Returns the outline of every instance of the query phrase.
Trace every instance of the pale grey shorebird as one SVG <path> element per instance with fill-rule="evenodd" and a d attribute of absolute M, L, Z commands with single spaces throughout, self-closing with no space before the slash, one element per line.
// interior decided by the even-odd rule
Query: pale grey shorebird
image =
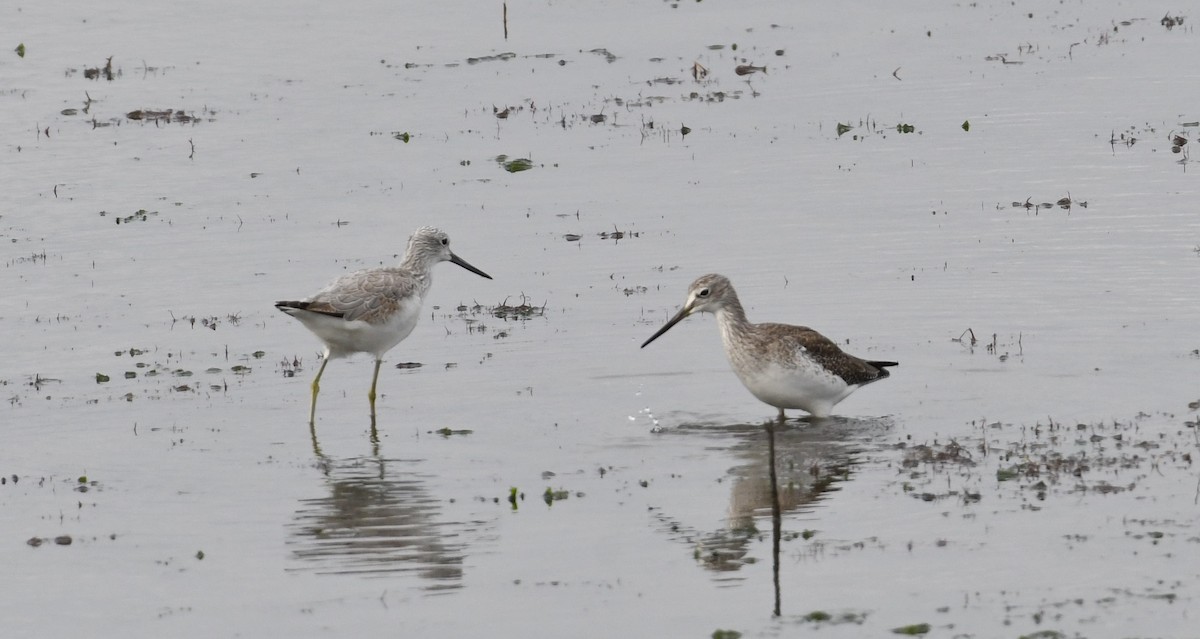
<path fill-rule="evenodd" d="M 311 387 L 310 425 L 315 423 L 315 411 L 320 379 L 329 360 L 360 352 L 370 353 L 376 358 L 369 396 L 372 425 L 375 418 L 376 384 L 383 356 L 411 333 L 418 320 L 423 301 L 431 286 L 431 268 L 439 262 L 449 261 L 487 279 L 492 277 L 460 258 L 451 251 L 447 234 L 439 229 L 426 226 L 417 229 L 409 239 L 405 255 L 399 266 L 367 269 L 341 276 L 311 297 L 298 301 L 281 301 L 274 303 L 277 309 L 297 319 L 325 344 L 324 357 Z"/>
<path fill-rule="evenodd" d="M 746 388 L 760 401 L 779 409 L 779 419 L 785 419 L 784 409 L 801 409 L 818 418 L 829 416 L 834 406 L 862 386 L 889 377 L 886 367 L 897 366 L 897 362 L 864 360 L 844 352 L 832 341 L 811 328 L 777 323 L 750 324 L 729 279 L 719 274 L 708 274 L 697 279 L 690 286 L 686 302 L 677 314 L 642 344 L 642 349 L 688 316 L 699 311 L 716 314 L 726 354 L 732 368 Z"/>

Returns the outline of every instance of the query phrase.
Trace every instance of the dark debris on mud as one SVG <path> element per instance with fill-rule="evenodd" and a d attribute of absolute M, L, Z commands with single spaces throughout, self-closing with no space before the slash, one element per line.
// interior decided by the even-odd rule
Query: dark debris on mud
<path fill-rule="evenodd" d="M 180 123 L 184 124 L 201 122 L 202 119 L 181 109 L 138 109 L 127 113 L 126 117 L 131 120 L 140 121 L 152 121 L 156 123 Z M 207 120 L 212 122 L 212 117 Z"/>
<path fill-rule="evenodd" d="M 1028 493 L 1038 502 L 1045 502 L 1050 495 L 1113 494 L 1134 491 L 1150 473 L 1162 474 L 1171 469 L 1194 473 L 1195 456 L 1200 450 L 1200 434 L 1196 421 L 1185 421 L 1182 429 L 1146 428 L 1141 424 L 1152 416 L 1141 414 L 1128 421 L 1065 424 L 1051 420 L 1028 427 L 981 420 L 971 423 L 978 436 L 919 444 L 900 442 L 895 447 L 903 453 L 898 467 L 904 491 L 923 501 L 953 499 L 974 503 L 1002 491 Z M 951 483 L 969 486 L 959 489 L 946 488 L 950 477 L 957 476 Z M 1031 502 L 1025 507 L 1039 509 Z"/>
<path fill-rule="evenodd" d="M 628 238 L 636 238 L 641 236 L 641 232 L 619 230 L 615 224 L 612 231 L 601 231 L 594 234 L 602 240 L 613 240 L 615 244 L 620 240 Z M 582 240 L 584 236 L 577 233 L 567 233 L 562 236 L 565 241 L 570 242 L 578 242 Z"/>
<path fill-rule="evenodd" d="M 477 302 L 471 305 L 461 304 L 455 308 L 461 317 L 468 318 L 483 315 L 487 315 L 504 320 L 525 320 L 543 316 L 546 309 L 546 304 L 539 306 L 531 305 L 526 295 L 521 295 L 519 303 L 511 304 L 512 298 L 505 298 L 501 303 L 494 305 L 482 305 Z"/>
<path fill-rule="evenodd" d="M 1031 211 L 1036 215 L 1040 210 L 1047 209 L 1051 209 L 1056 206 L 1064 210 L 1070 211 L 1073 207 L 1088 208 L 1088 202 L 1075 199 L 1073 199 L 1069 193 L 1065 196 L 1059 198 L 1053 202 L 1033 202 L 1032 197 L 1028 197 L 1023 201 L 1012 201 L 1011 208 L 1021 208 L 1027 211 Z"/>

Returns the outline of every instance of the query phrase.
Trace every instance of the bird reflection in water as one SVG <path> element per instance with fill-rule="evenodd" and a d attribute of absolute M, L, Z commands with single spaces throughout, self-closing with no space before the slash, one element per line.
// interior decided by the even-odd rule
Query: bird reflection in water
<path fill-rule="evenodd" d="M 754 545 L 766 538 L 756 521 L 767 517 L 771 522 L 771 547 L 774 587 L 773 613 L 778 616 L 781 612 L 779 577 L 779 556 L 785 515 L 811 515 L 816 505 L 840 489 L 840 484 L 853 478 L 859 440 L 888 425 L 886 420 L 862 420 L 833 417 L 793 423 L 775 419 L 763 424 L 740 424 L 717 426 L 706 424 L 679 427 L 678 433 L 737 438 L 730 450 L 741 463 L 730 470 L 731 487 L 724 527 L 711 531 L 693 530 L 676 521 L 664 519 L 679 538 L 693 546 L 696 558 L 704 568 L 722 574 L 734 573 L 753 560 L 747 557 Z M 789 526 L 788 540 L 801 536 L 801 531 Z"/>
<path fill-rule="evenodd" d="M 314 433 L 313 442 L 319 466 L 325 476 L 324 488 L 327 492 L 321 496 L 302 500 L 289 527 L 292 556 L 304 564 L 296 570 L 311 570 L 321 574 L 351 574 L 371 576 L 392 576 L 398 573 L 414 573 L 426 582 L 422 586 L 429 591 L 455 590 L 462 587 L 466 543 L 451 541 L 460 538 L 464 524 L 442 521 L 441 502 L 431 496 L 426 486 L 426 478 L 415 470 L 421 460 L 387 459 L 379 454 L 378 440 L 373 438 L 373 455 L 336 460 L 323 456 Z"/>

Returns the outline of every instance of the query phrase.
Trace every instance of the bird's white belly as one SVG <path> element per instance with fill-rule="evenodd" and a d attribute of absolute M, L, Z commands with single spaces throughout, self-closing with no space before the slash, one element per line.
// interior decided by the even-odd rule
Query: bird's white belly
<path fill-rule="evenodd" d="M 420 304 L 402 304 L 396 313 L 388 317 L 387 321 L 380 324 L 370 324 L 366 322 L 356 321 L 355 333 L 358 351 L 374 353 L 379 357 L 405 339 L 415 327 L 420 313 Z"/>
<path fill-rule="evenodd" d="M 411 333 L 415 326 L 420 313 L 421 306 L 419 302 L 402 305 L 382 323 L 370 323 L 360 320 L 347 321 L 343 319 L 319 314 L 306 314 L 298 317 L 315 333 L 329 346 L 331 357 L 341 357 L 358 352 L 368 352 L 378 358 L 402 341 Z"/>
<path fill-rule="evenodd" d="M 735 370 L 745 387 L 759 400 L 769 405 L 783 409 L 801 409 L 820 417 L 828 415 L 834 405 L 850 394 L 857 387 L 848 385 L 840 378 L 813 363 L 808 363 L 798 367 L 784 367 L 774 363 L 753 370 Z"/>

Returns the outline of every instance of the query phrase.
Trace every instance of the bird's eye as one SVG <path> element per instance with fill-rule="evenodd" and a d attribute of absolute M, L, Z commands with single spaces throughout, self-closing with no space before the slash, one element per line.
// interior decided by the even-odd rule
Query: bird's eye
<path fill-rule="evenodd" d="M 699 297 L 703 298 L 708 297 L 710 293 L 710 289 L 709 288 L 706 288 L 702 289 L 697 293 L 697 297 Z"/>
<path fill-rule="evenodd" d="M 448 238 L 441 238 L 440 243 L 444 246 L 448 246 L 449 242 L 448 243 Z"/>

